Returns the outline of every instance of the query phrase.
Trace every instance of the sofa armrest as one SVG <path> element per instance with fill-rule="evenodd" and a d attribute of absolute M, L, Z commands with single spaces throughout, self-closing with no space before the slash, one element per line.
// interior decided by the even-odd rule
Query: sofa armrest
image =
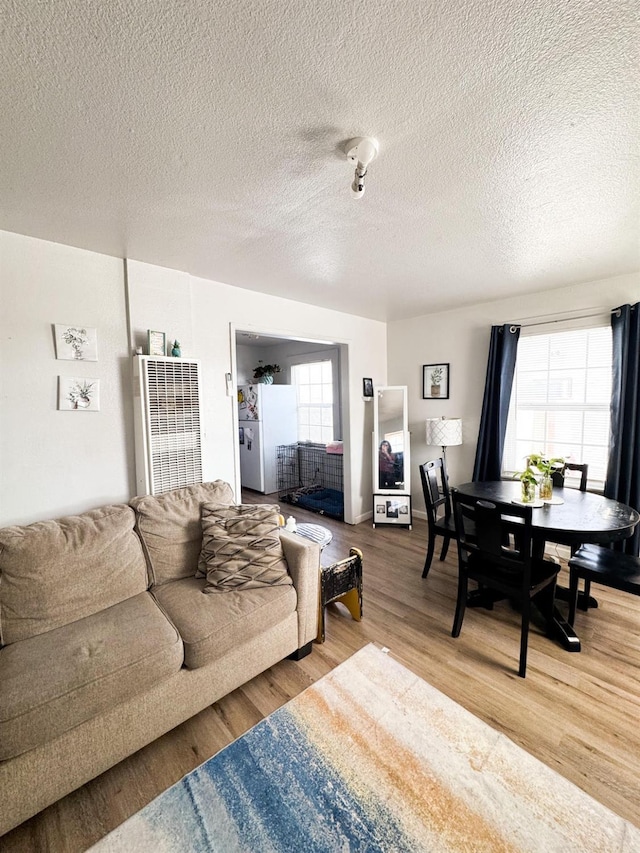
<path fill-rule="evenodd" d="M 286 561 L 298 598 L 297 608 L 298 616 L 299 640 L 298 648 L 302 647 L 316 638 L 318 629 L 318 614 L 320 563 L 320 549 L 318 544 L 294 533 L 281 530 L 280 537 Z"/>

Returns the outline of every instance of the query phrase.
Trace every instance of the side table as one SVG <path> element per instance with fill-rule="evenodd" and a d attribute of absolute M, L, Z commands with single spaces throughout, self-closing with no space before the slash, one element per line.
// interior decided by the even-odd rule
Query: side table
<path fill-rule="evenodd" d="M 330 603 L 339 601 L 345 605 L 355 621 L 361 621 L 363 612 L 362 591 L 362 552 L 356 548 L 351 548 L 348 557 L 338 562 L 320 569 L 320 584 L 317 643 L 323 643 L 325 639 L 325 607 Z"/>
<path fill-rule="evenodd" d="M 318 543 L 322 552 L 324 547 L 332 541 L 332 534 L 329 529 L 320 525 L 309 523 L 301 523 L 296 526 L 296 533 L 302 536 Z"/>

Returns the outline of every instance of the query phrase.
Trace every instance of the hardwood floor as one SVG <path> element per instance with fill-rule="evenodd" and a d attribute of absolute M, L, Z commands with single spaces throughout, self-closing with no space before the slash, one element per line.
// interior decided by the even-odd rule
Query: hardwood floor
<path fill-rule="evenodd" d="M 586 613 L 578 611 L 575 627 L 582 641 L 582 653 L 570 654 L 544 636 L 540 627 L 532 626 L 526 680 L 518 677 L 519 615 L 503 602 L 492 611 L 467 610 L 460 638 L 451 639 L 456 586 L 456 550 L 454 545 L 444 563 L 435 558 L 428 579 L 420 578 L 426 549 L 426 522 L 417 520 L 412 531 L 363 524 L 353 527 L 285 505 L 285 515 L 324 525 L 333 531 L 333 540 L 323 553 L 323 564 L 345 557 L 351 545 L 364 552 L 364 619 L 356 624 L 339 604 L 327 608 L 327 641 L 301 662 L 284 661 L 0 839 L 1 853 L 20 851 L 83 851 L 184 775 L 369 642 L 389 647 L 394 658 L 626 819 L 640 825 L 640 615 L 637 598 L 599 587 L 593 587 L 601 607 Z M 244 502 L 264 502 L 269 500 L 246 492 Z"/>

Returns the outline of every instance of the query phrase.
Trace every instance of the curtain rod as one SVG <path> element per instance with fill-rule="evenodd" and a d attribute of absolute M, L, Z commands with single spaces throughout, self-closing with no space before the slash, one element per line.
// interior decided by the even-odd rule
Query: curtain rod
<path fill-rule="evenodd" d="M 620 309 L 610 309 L 604 308 L 599 311 L 587 314 L 569 316 L 553 319 L 540 320 L 537 322 L 528 323 L 524 321 L 528 319 L 535 320 L 539 319 L 535 317 L 525 318 L 518 324 L 523 328 L 528 328 L 532 327 L 566 322 L 574 320 L 582 320 L 605 316 L 607 313 L 620 315 Z"/>

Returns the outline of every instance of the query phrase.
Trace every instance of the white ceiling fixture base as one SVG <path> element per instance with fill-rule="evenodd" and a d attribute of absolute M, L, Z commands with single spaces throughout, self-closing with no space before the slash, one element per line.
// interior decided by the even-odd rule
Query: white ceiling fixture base
<path fill-rule="evenodd" d="M 367 173 L 367 169 L 369 165 L 377 156 L 379 148 L 377 140 L 371 137 L 357 137 L 347 142 L 345 146 L 346 155 L 349 162 L 355 165 L 355 174 L 354 179 L 351 185 L 351 193 L 353 198 L 360 198 L 364 195 L 365 189 L 364 179 Z"/>

